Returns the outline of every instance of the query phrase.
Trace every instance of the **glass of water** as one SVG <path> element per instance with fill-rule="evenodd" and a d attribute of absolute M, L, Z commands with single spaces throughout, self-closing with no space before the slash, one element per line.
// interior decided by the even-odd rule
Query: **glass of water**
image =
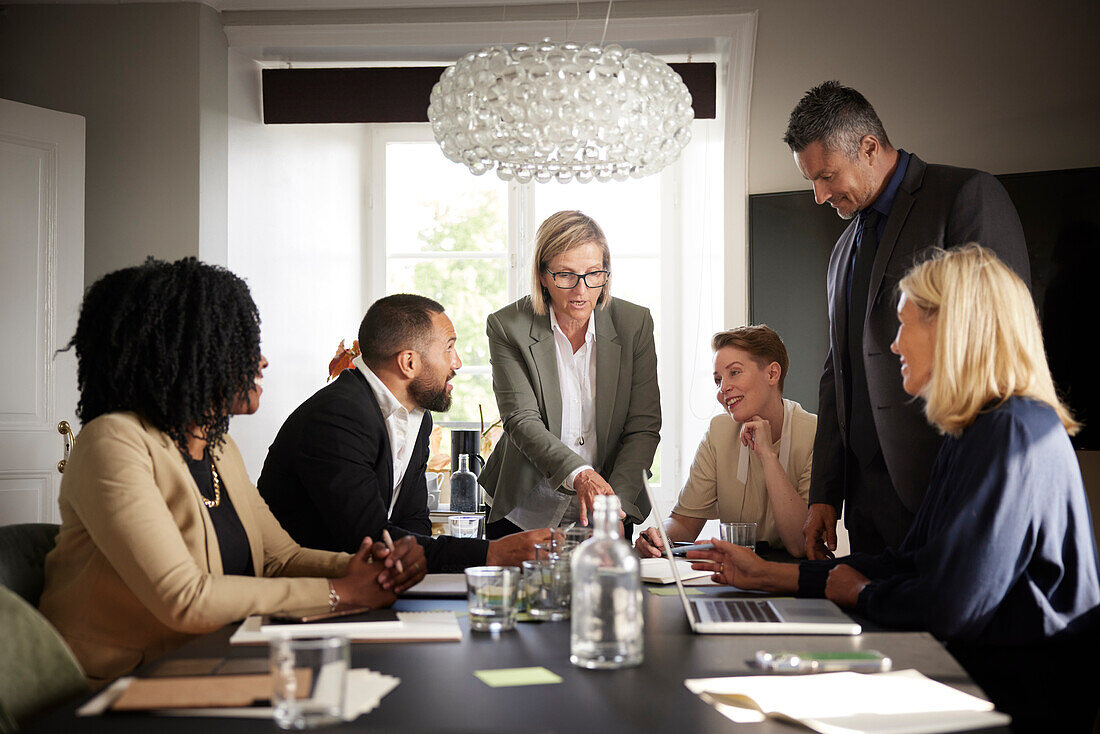
<path fill-rule="evenodd" d="M 520 568 L 508 566 L 481 566 L 468 568 L 465 572 L 467 584 L 470 626 L 473 631 L 499 632 L 514 629 L 518 608 L 520 586 L 522 582 Z"/>
<path fill-rule="evenodd" d="M 463 538 L 482 538 L 482 524 L 484 520 L 484 516 L 480 515 L 456 515 L 448 518 L 450 534 L 452 537 Z"/>
<path fill-rule="evenodd" d="M 349 639 L 341 637 L 304 638 L 274 638 L 270 643 L 270 668 L 273 684 L 274 721 L 280 728 L 297 730 L 334 724 L 342 720 L 349 658 Z"/>
<path fill-rule="evenodd" d="M 526 588 L 527 606 L 528 613 L 532 618 L 553 621 L 563 620 L 569 618 L 571 599 L 571 585 L 570 560 L 568 556 L 555 556 L 545 560 L 526 561 L 522 563 Z"/>
<path fill-rule="evenodd" d="M 724 523 L 720 527 L 722 540 L 732 544 L 746 547 L 750 549 L 755 549 L 757 533 L 757 522 L 751 522 L 746 523 L 740 522 Z"/>

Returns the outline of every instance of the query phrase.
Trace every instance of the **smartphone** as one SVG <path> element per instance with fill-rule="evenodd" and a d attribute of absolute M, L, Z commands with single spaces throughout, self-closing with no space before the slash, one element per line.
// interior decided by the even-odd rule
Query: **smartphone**
<path fill-rule="evenodd" d="M 766 671 L 776 673 L 808 673 L 850 671 L 870 673 L 890 671 L 892 667 L 892 660 L 876 650 L 837 652 L 777 651 L 758 650 L 755 655 L 755 661 L 758 667 Z"/>
<path fill-rule="evenodd" d="M 287 610 L 271 614 L 269 618 L 270 623 L 283 624 L 307 623 L 323 621 L 359 614 L 371 611 L 371 607 L 356 607 L 334 611 L 330 610 L 328 606 L 303 609 Z"/>
<path fill-rule="evenodd" d="M 684 556 L 687 552 L 692 551 L 713 550 L 714 546 L 713 543 L 704 543 L 700 544 L 693 544 L 677 546 L 672 549 L 671 552 L 673 556 Z"/>

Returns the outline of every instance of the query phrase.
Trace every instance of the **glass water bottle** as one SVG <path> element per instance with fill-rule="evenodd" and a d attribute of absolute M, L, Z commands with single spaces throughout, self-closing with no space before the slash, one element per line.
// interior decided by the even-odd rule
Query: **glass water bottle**
<path fill-rule="evenodd" d="M 643 659 L 643 629 L 642 586 L 639 561 L 621 535 L 619 519 L 620 502 L 615 495 L 599 495 L 595 497 L 593 516 L 593 536 L 574 550 L 572 557 L 571 662 L 577 666 L 596 669 L 610 669 L 639 665 Z"/>
<path fill-rule="evenodd" d="M 458 470 L 452 473 L 450 485 L 450 510 L 456 512 L 472 513 L 478 511 L 478 485 L 476 475 L 469 470 L 469 454 L 460 454 L 458 458 Z"/>

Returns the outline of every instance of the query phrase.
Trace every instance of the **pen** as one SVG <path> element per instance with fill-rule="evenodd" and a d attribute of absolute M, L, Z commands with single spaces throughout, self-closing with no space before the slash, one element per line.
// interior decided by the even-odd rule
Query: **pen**
<path fill-rule="evenodd" d="M 395 549 L 395 546 L 391 536 L 388 531 L 388 529 L 384 529 L 382 535 L 384 541 L 387 547 L 392 553 Z M 400 559 L 395 559 L 395 567 L 398 574 L 402 574 L 403 572 L 402 564 Z"/>

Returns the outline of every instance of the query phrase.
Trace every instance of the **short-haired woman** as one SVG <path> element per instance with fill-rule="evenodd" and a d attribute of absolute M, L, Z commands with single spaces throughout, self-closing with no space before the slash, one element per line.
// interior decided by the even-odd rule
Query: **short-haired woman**
<path fill-rule="evenodd" d="M 712 341 L 717 399 L 724 412 L 714 417 L 698 448 L 687 481 L 669 518 L 663 524 L 671 541 L 695 541 L 707 520 L 717 518 L 724 522 L 757 522 L 759 541 L 783 547 L 796 558 L 804 555 L 802 528 L 805 519 L 817 418 L 796 402 L 782 398 L 782 391 L 789 364 L 786 349 L 778 333 L 765 325 L 741 327 L 715 334 Z M 657 528 L 650 528 L 640 534 L 634 546 L 643 557 L 661 556 L 663 547 Z"/>
<path fill-rule="evenodd" d="M 660 437 L 661 418 L 653 321 L 648 309 L 611 296 L 611 262 L 606 237 L 596 222 L 579 211 L 559 211 L 539 226 L 530 295 L 487 317 L 494 392 L 505 431 L 479 478 L 492 502 L 486 530 L 490 539 L 520 530 L 588 522 L 595 495 L 617 494 L 628 524 L 641 522 L 650 512 L 642 477 L 650 468 Z"/>
<path fill-rule="evenodd" d="M 170 263 L 153 260 L 106 275 L 87 289 L 72 345 L 77 351 L 80 400 L 77 412 L 84 424 L 65 469 L 58 499 L 62 521 L 56 546 L 47 557 L 40 609 L 64 637 L 93 684 L 122 675 L 197 636 L 252 614 L 311 607 L 390 606 L 398 592 L 424 575 L 423 551 L 412 538 L 400 540 L 394 554 L 371 546 L 368 538 L 355 556 L 300 548 L 279 526 L 247 476 L 241 455 L 227 433 L 230 415 L 254 413 L 258 407 L 265 360 L 260 352 L 259 316 L 245 283 L 227 270 L 190 259 Z M 404 563 L 403 574 L 395 573 L 399 557 Z"/>
<path fill-rule="evenodd" d="M 989 250 L 972 245 L 945 251 L 913 268 L 900 282 L 899 327 L 892 349 L 899 357 L 904 391 L 925 401 L 925 416 L 946 436 L 931 472 L 930 485 L 909 533 L 897 550 L 789 565 L 766 562 L 749 551 L 716 541 L 717 550 L 688 554 L 718 564 L 714 579 L 737 587 L 828 598 L 886 627 L 927 630 L 943 640 L 1000 708 L 1012 713 L 1022 731 L 1056 722 L 1068 730 L 1085 730 L 1065 724 L 1072 711 L 1092 726 L 1082 703 L 1095 707 L 1095 689 L 1080 700 L 1066 694 L 1076 681 L 1068 672 L 1079 669 L 1084 679 L 1094 679 L 1095 628 L 1100 598 L 1096 547 L 1080 470 L 1068 437 L 1079 427 L 1056 394 L 1045 356 L 1037 318 L 1027 286 Z M 710 563 L 697 562 L 695 568 L 714 568 Z"/>

